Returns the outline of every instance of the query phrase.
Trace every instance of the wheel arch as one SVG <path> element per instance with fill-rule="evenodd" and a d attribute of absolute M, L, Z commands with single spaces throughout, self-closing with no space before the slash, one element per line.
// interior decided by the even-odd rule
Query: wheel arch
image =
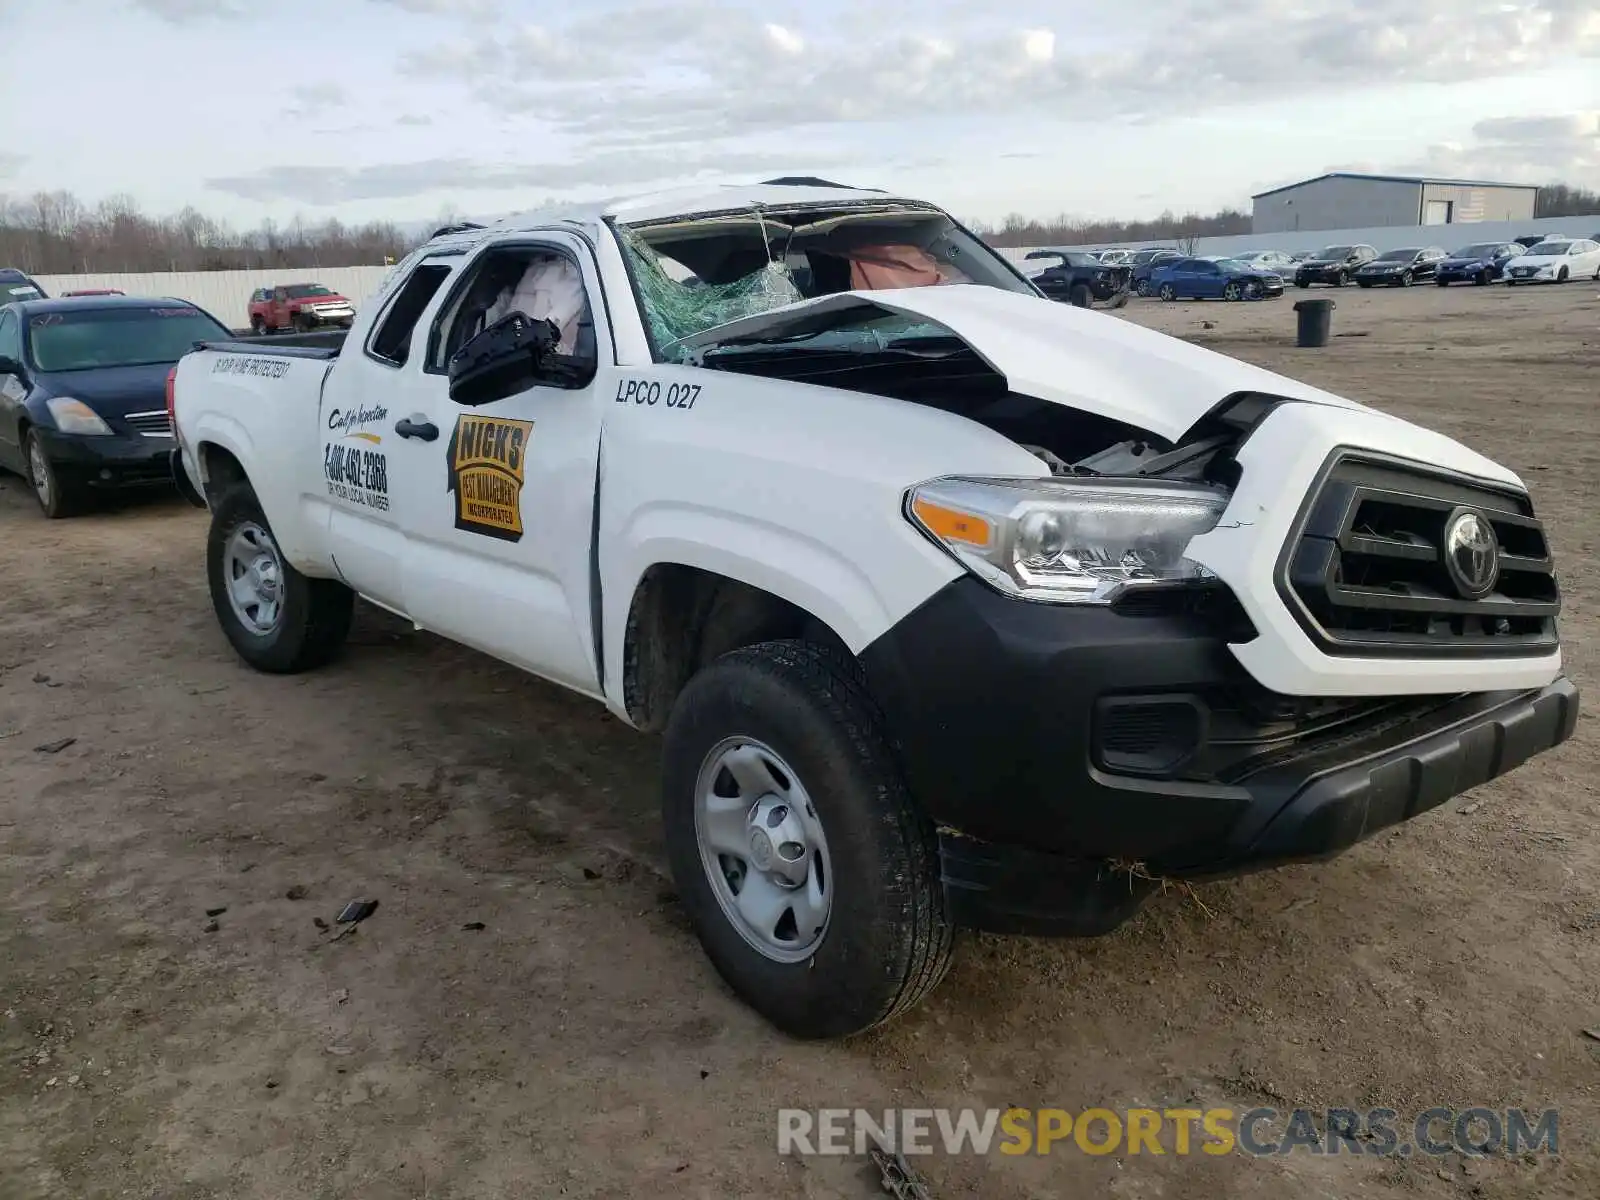
<path fill-rule="evenodd" d="M 826 621 L 794 601 L 762 587 L 704 567 L 676 561 L 658 561 L 646 568 L 637 580 L 628 604 L 621 649 L 620 700 L 628 720 L 641 730 L 654 733 L 664 729 L 676 698 L 697 672 L 727 653 L 763 642 L 793 638 L 825 646 L 853 662 L 855 658 L 844 638 Z"/>

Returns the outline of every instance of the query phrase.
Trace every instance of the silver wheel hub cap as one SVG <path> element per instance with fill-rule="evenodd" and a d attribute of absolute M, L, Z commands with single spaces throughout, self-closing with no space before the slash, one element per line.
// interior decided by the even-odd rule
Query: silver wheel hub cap
<path fill-rule="evenodd" d="M 224 549 L 223 561 L 228 598 L 234 613 L 246 628 L 257 634 L 269 634 L 276 628 L 282 612 L 282 561 L 271 536 L 261 526 L 246 521 L 232 532 Z"/>
<path fill-rule="evenodd" d="M 697 779 L 695 824 L 702 865 L 724 915 L 750 946 L 773 961 L 798 962 L 810 957 L 824 937 L 831 912 L 833 879 L 826 841 L 814 805 L 794 771 L 770 748 L 750 738 L 728 738 L 710 750 Z"/>
<path fill-rule="evenodd" d="M 49 504 L 51 497 L 48 465 L 39 442 L 35 438 L 30 447 L 30 465 L 33 483 L 37 494 L 44 503 Z"/>

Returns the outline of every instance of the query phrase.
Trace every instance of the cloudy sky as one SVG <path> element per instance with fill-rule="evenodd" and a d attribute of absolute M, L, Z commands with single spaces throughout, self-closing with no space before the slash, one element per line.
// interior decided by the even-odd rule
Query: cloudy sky
<path fill-rule="evenodd" d="M 741 0 L 320 0 L 0 0 L 1 192 L 70 189 L 87 201 L 122 192 L 161 212 L 188 204 L 243 225 L 269 217 L 428 219 L 445 210 L 488 216 L 562 196 L 612 195 L 700 177 L 751 178 L 802 172 L 917 193 L 973 219 L 1027 215 L 1134 216 L 1245 203 L 1252 192 L 1335 168 L 1600 184 L 1600 0 L 814 0 L 784 5 Z"/>

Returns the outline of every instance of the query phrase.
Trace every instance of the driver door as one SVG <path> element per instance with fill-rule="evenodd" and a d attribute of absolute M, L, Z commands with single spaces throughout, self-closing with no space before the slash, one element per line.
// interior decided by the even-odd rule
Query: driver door
<path fill-rule="evenodd" d="M 406 541 L 403 571 L 406 612 L 417 624 L 592 696 L 600 696 L 600 672 L 592 629 L 591 546 L 604 388 L 612 382 L 615 360 L 591 261 L 583 242 L 573 236 L 554 232 L 486 248 L 462 271 L 434 317 L 419 386 L 395 401 L 407 487 L 399 518 Z M 475 407 L 459 405 L 449 397 L 447 365 L 452 354 L 492 321 L 514 309 L 537 319 L 548 315 L 567 331 L 564 350 L 591 355 L 605 346 L 605 364 L 583 388 L 538 385 Z"/>

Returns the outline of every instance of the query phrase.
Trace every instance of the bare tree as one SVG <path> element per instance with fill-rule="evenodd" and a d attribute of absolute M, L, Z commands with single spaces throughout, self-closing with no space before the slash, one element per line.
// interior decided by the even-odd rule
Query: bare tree
<path fill-rule="evenodd" d="M 334 219 L 315 226 L 298 217 L 283 229 L 268 221 L 256 230 L 241 233 L 192 207 L 167 217 L 146 216 L 128 195 L 111 195 L 90 209 L 69 192 L 55 191 L 23 197 L 0 196 L 0 266 L 15 266 L 35 274 L 56 274 L 335 267 L 377 264 L 405 253 L 415 242 L 389 221 L 350 227 Z"/>

